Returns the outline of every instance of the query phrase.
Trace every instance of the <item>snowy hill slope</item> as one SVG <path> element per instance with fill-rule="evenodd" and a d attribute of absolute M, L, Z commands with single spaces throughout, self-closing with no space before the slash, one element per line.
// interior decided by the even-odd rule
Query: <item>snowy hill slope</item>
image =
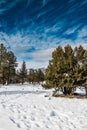
<path fill-rule="evenodd" d="M 51 95 L 51 90 L 46 90 L 42 89 L 40 85 L 32 86 L 34 85 L 25 84 L 23 85 L 17 85 L 1 86 L 0 89 L 0 130 L 87 130 L 87 100 L 85 99 L 69 99 L 50 97 L 52 98 L 46 97 L 44 96 L 48 94 Z"/>

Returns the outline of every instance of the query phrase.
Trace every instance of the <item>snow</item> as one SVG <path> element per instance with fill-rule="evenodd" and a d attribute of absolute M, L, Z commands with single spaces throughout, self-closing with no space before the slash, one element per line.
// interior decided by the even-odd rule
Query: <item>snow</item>
<path fill-rule="evenodd" d="M 13 85 L 5 86 L 7 85 L 2 86 L 1 84 L 0 89 L 0 130 L 87 130 L 87 99 L 80 99 L 72 98 L 74 99 L 64 98 L 59 98 L 51 97 L 52 91 L 53 90 L 45 90 L 39 85 L 35 85 L 25 84 L 23 85 L 19 84 L 17 85 Z M 45 96 L 48 95 L 50 96 Z"/>

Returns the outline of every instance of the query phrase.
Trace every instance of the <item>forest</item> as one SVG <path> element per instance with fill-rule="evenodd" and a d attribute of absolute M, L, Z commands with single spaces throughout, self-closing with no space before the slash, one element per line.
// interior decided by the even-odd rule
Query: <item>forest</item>
<path fill-rule="evenodd" d="M 7 51 L 6 46 L 5 48 L 4 44 L 0 44 L 0 83 L 4 85 L 4 84 L 21 83 L 27 82 L 35 84 L 36 83 L 42 83 L 44 80 L 44 82 L 42 85 L 43 88 L 48 89 L 54 88 L 54 90 L 53 95 L 55 96 L 59 94 L 57 93 L 61 91 L 64 95 L 73 95 L 75 91 L 78 87 L 84 87 L 87 95 L 87 51 L 84 47 L 80 45 L 81 46 L 73 48 L 69 45 L 64 46 L 66 47 L 59 46 L 54 50 L 52 54 L 52 58 L 49 62 L 49 64 L 45 71 L 39 68 L 40 69 L 35 69 L 31 68 L 27 69 L 26 67 L 26 63 L 24 60 L 23 62 L 20 69 L 18 70 L 16 69 L 18 65 L 17 63 L 17 59 L 13 52 L 11 51 Z"/>
<path fill-rule="evenodd" d="M 13 52 L 11 51 L 7 51 L 6 46 L 5 48 L 4 44 L 0 44 L 0 83 L 4 85 L 5 84 L 20 83 L 24 84 L 22 83 L 26 82 L 33 83 L 38 83 L 44 81 L 44 72 L 40 69 L 32 69 L 34 68 L 27 69 L 26 67 L 26 63 L 24 60 L 23 62 L 20 69 L 18 70 L 17 71 L 18 62 L 17 64 L 17 59 Z"/>

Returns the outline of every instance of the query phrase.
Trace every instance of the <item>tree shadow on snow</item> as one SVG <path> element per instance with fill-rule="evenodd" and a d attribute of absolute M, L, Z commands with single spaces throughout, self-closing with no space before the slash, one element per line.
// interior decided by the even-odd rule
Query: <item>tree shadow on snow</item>
<path fill-rule="evenodd" d="M 24 94 L 41 94 L 47 92 L 45 91 L 37 91 L 39 90 L 33 91 L 25 91 L 19 90 L 17 91 L 2 91 L 1 90 L 0 95 L 11 95 L 22 94 L 26 95 Z"/>

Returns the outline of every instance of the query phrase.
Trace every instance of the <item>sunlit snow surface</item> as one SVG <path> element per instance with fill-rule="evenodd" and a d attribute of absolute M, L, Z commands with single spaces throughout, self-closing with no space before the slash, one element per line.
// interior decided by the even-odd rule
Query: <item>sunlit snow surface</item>
<path fill-rule="evenodd" d="M 44 90 L 40 85 L 32 86 L 34 85 L 25 84 L 23 85 L 18 85 L 0 86 L 0 130 L 87 130 L 87 99 L 78 99 L 74 98 L 74 99 L 63 98 L 59 98 L 51 97 L 52 90 Z M 46 97 L 45 96 L 45 95 L 50 95 Z"/>

